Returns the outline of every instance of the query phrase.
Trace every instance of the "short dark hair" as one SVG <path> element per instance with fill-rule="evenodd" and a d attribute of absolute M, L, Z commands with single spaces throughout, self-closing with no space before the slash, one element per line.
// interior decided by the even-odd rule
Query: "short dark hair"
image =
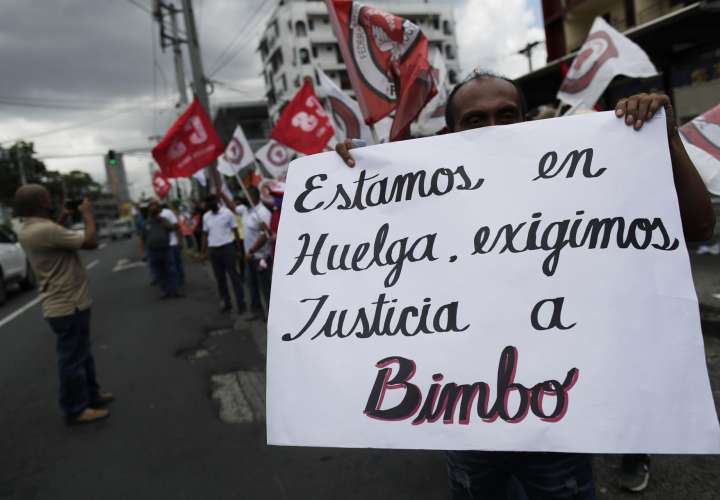
<path fill-rule="evenodd" d="M 487 70 L 475 69 L 469 75 L 453 88 L 448 97 L 446 103 L 445 114 L 446 126 L 452 131 L 455 126 L 455 112 L 453 104 L 453 99 L 455 95 L 463 86 L 472 81 L 487 79 L 497 79 L 505 81 L 511 84 L 516 90 L 519 97 L 521 115 L 525 117 L 527 110 L 526 102 L 523 91 L 514 80 Z"/>

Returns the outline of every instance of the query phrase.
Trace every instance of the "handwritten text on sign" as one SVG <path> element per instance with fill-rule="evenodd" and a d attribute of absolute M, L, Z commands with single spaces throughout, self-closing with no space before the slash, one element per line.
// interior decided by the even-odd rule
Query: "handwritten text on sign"
<path fill-rule="evenodd" d="M 295 161 L 288 177 L 276 255 L 268 336 L 268 441 L 272 444 L 325 446 L 601 452 L 708 452 L 720 449 L 720 435 L 708 383 L 695 296 L 678 213 L 663 118 L 654 119 L 638 134 L 607 113 L 593 115 L 492 128 L 362 149 L 354 152 L 359 168 L 346 168 L 334 154 L 315 155 Z"/>

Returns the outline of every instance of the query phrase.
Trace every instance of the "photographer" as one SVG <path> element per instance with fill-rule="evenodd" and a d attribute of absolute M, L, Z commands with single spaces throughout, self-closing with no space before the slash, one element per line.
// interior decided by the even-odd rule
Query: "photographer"
<path fill-rule="evenodd" d="M 20 243 L 27 255 L 37 279 L 42 300 L 43 314 L 57 338 L 57 351 L 60 380 L 60 404 L 65 414 L 66 423 L 70 425 L 94 422 L 109 417 L 109 411 L 101 407 L 113 400 L 112 393 L 101 392 L 96 380 L 95 365 L 90 346 L 90 312 L 91 302 L 85 270 L 77 251 L 97 248 L 96 226 L 89 200 L 85 199 L 78 207 L 84 223 L 84 233 L 70 231 L 52 221 L 53 209 L 50 194 L 44 187 L 36 184 L 29 184 L 19 188 L 15 195 L 16 214 L 24 220 L 18 236 Z M 63 208 L 60 215 L 60 220 L 64 219 L 68 212 Z"/>

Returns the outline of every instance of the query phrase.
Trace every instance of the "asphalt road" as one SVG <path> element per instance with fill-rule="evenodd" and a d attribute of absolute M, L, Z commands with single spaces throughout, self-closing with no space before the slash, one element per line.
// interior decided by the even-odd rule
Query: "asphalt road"
<path fill-rule="evenodd" d="M 85 254 L 94 299 L 92 329 L 100 383 L 117 395 L 110 419 L 96 426 L 65 428 L 56 400 L 57 382 L 53 335 L 42 318 L 33 292 L 14 292 L 0 312 L 0 498 L 27 499 L 283 499 L 447 499 L 445 467 L 441 452 L 285 448 L 265 446 L 262 393 L 265 336 L 262 323 L 238 322 L 234 329 L 234 318 L 216 313 L 216 296 L 206 266 L 186 261 L 189 283 L 186 298 L 168 302 L 158 300 L 159 291 L 149 286 L 147 268 L 137 260 L 136 241 L 124 241 Z M 720 499 L 720 456 L 654 456 L 651 484 L 643 495 L 622 494 L 617 486 L 619 457 L 600 456 L 595 459 L 599 499 L 633 498 L 674 500 L 679 498 Z M 720 336 L 706 335 L 707 357 L 716 400 L 720 402 Z M 217 380 L 228 382 L 221 389 Z"/>
<path fill-rule="evenodd" d="M 220 420 L 218 403 L 212 399 L 212 375 L 240 370 L 261 374 L 265 364 L 256 334 L 261 325 L 248 324 L 239 330 L 231 330 L 232 318 L 216 314 L 217 300 L 205 266 L 188 264 L 188 297 L 168 302 L 158 300 L 159 292 L 150 286 L 146 267 L 117 266 L 121 259 L 137 260 L 136 241 L 111 243 L 101 250 L 86 253 L 93 298 L 92 334 L 100 384 L 118 397 L 109 420 L 94 426 L 65 428 L 57 403 L 57 382 L 53 335 L 42 318 L 39 305 L 33 305 L 0 328 L 0 498 L 41 499 L 284 499 L 446 498 L 446 476 L 441 453 L 266 447 L 264 421 L 256 420 L 243 424 L 229 424 Z M 33 293 L 16 292 L 0 310 L 0 322 L 35 298 Z"/>

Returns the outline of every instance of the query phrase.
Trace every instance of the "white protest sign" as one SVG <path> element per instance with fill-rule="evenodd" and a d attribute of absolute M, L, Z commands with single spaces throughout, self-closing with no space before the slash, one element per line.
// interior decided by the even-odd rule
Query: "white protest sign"
<path fill-rule="evenodd" d="M 319 446 L 586 452 L 711 453 L 720 451 L 720 434 L 707 375 L 697 302 L 680 220 L 662 112 L 636 133 L 611 113 L 596 114 L 486 128 L 353 150 L 358 167 L 348 169 L 333 152 L 294 160 L 287 180 L 274 268 L 268 335 L 267 380 L 267 437 L 270 444 Z"/>

